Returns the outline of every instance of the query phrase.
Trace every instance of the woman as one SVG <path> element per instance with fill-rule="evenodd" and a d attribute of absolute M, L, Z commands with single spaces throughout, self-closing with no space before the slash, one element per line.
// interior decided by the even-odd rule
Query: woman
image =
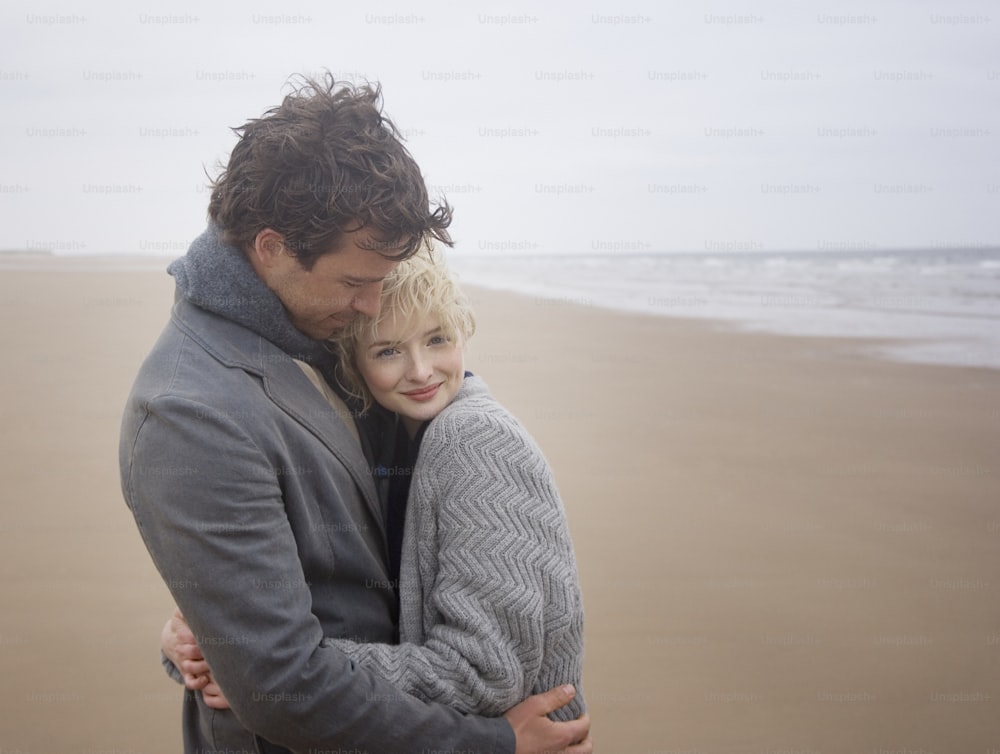
<path fill-rule="evenodd" d="M 399 265 L 384 285 L 379 317 L 358 319 L 339 340 L 342 386 L 371 410 L 373 402 L 399 416 L 398 458 L 416 458 L 411 480 L 406 465 L 394 469 L 389 515 L 407 499 L 402 540 L 394 547 L 390 533 L 390 560 L 399 563 L 400 641 L 398 645 L 357 643 L 343 639 L 326 639 L 361 665 L 386 678 L 400 690 L 468 712 L 498 716 L 529 695 L 569 682 L 578 688 L 572 703 L 552 714 L 555 719 L 574 719 L 585 711 L 581 684 L 583 640 L 582 602 L 567 523 L 550 468 L 537 445 L 516 419 L 492 398 L 482 380 L 464 371 L 463 347 L 475 328 L 470 307 L 451 276 L 429 253 L 422 252 Z M 192 674 L 188 686 L 204 686 L 210 682 L 207 666 Z M 172 654 L 165 629 L 165 653 Z"/>

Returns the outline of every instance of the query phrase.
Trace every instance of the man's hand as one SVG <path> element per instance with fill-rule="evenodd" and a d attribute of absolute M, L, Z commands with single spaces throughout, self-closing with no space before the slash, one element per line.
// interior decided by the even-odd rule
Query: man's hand
<path fill-rule="evenodd" d="M 566 705 L 576 695 L 572 685 L 565 685 L 531 697 L 510 709 L 504 716 L 513 728 L 516 738 L 516 754 L 593 754 L 593 743 L 589 735 L 590 723 L 589 715 L 585 714 L 576 720 L 565 722 L 556 722 L 546 717 L 549 713 Z"/>
<path fill-rule="evenodd" d="M 186 687 L 194 691 L 201 690 L 206 705 L 213 709 L 228 709 L 229 705 L 219 686 L 215 682 L 208 664 L 202 654 L 195 637 L 179 609 L 175 608 L 174 613 L 166 623 L 161 633 L 161 647 L 164 653 L 182 673 Z"/>

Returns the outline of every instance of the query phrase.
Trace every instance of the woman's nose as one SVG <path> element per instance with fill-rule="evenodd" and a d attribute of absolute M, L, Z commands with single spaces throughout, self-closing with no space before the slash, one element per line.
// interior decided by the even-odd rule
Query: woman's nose
<path fill-rule="evenodd" d="M 407 376 L 411 381 L 418 382 L 423 382 L 432 374 L 432 368 L 429 360 L 422 355 L 418 353 L 411 356 Z"/>

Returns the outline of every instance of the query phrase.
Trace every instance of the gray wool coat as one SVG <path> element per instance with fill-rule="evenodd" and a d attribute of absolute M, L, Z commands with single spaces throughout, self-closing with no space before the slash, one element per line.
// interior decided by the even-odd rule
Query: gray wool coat
<path fill-rule="evenodd" d="M 514 735 L 505 720 L 463 715 L 445 706 L 420 702 L 359 667 L 323 638 L 336 637 L 375 642 L 394 641 L 396 598 L 387 573 L 383 514 L 366 458 L 339 417 L 286 352 L 244 326 L 182 300 L 177 301 L 170 321 L 137 375 L 123 418 L 120 446 L 121 487 L 152 559 L 189 623 L 233 709 L 219 712 L 206 708 L 199 694 L 187 694 L 184 711 L 185 751 L 272 751 L 274 744 L 296 752 L 368 750 L 371 754 L 419 751 L 514 752 Z"/>

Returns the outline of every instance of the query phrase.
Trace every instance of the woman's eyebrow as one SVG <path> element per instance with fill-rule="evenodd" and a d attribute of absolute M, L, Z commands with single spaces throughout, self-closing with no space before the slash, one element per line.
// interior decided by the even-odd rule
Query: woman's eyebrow
<path fill-rule="evenodd" d="M 400 341 L 396 340 L 384 340 L 373 342 L 368 349 L 372 348 L 398 345 Z M 443 331 L 443 327 L 439 325 L 433 329 L 429 330 L 418 337 L 424 338 Z"/>

